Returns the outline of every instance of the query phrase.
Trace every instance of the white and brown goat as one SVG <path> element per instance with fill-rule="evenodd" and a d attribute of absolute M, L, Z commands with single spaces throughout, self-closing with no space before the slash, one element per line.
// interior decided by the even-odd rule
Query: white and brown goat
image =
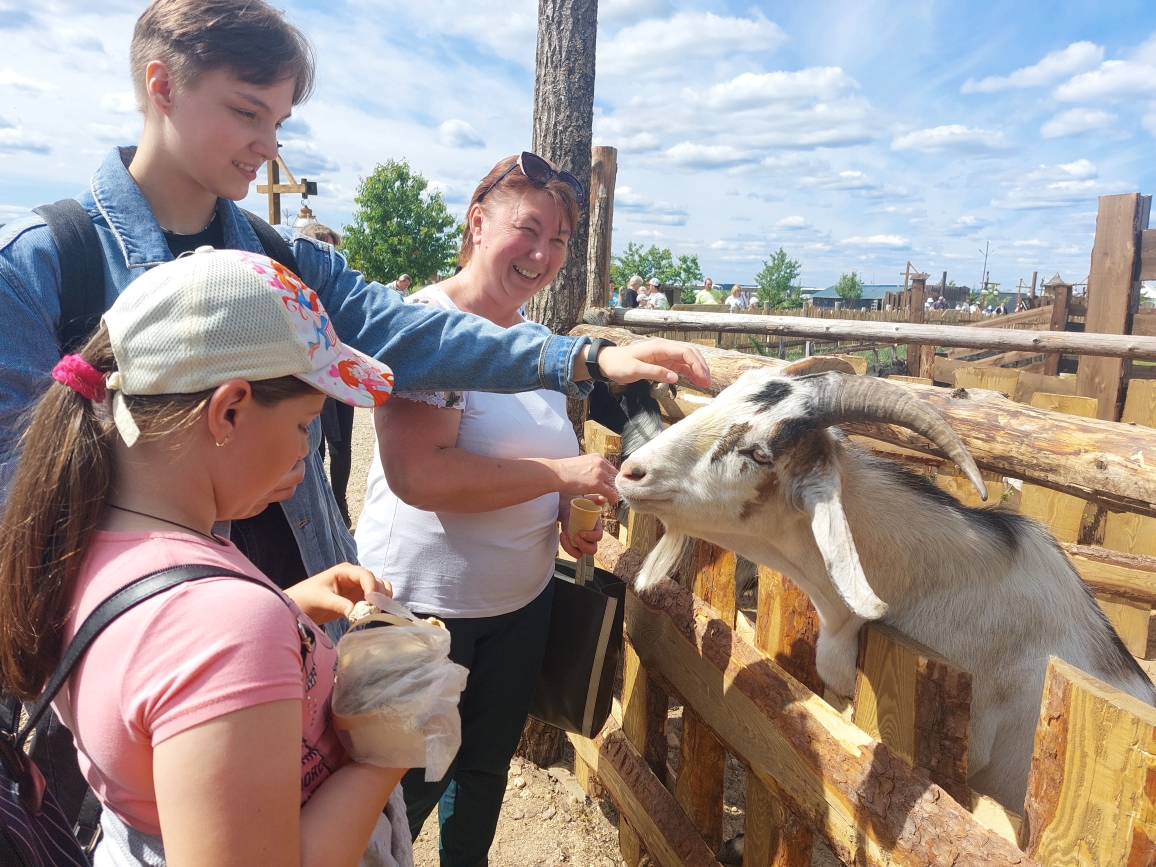
<path fill-rule="evenodd" d="M 933 441 L 962 468 L 981 493 L 984 488 L 974 461 L 946 421 L 902 387 L 883 380 L 831 371 L 798 376 L 763 371 L 746 373 L 715 400 L 635 452 L 622 467 L 617 487 L 633 509 L 655 514 L 668 529 L 647 561 L 637 585 L 642 593 L 675 567 L 687 536 L 699 537 L 788 575 L 811 598 L 820 619 L 817 668 L 829 688 L 847 697 L 853 691 L 859 626 L 878 619 L 938 651 L 974 675 L 968 766 L 971 786 L 1017 812 L 1021 811 L 1047 661 L 1053 654 L 1150 704 L 1156 704 L 1156 690 L 1121 642 L 1053 537 L 1037 522 L 1005 511 L 967 508 L 924 478 L 854 446 L 836 425 L 857 421 L 885 422 L 911 429 Z"/>

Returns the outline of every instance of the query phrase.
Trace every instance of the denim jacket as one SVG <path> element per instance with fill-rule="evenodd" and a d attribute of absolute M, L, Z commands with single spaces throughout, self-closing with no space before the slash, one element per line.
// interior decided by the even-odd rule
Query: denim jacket
<path fill-rule="evenodd" d="M 587 339 L 556 336 L 540 325 L 525 324 L 504 330 L 476 316 L 403 303 L 399 295 L 377 283 L 369 283 L 332 248 L 278 226 L 296 255 L 301 277 L 318 294 L 342 340 L 391 366 L 398 391 L 479 390 L 508 393 L 548 388 L 581 398 L 589 392 L 590 382 L 574 383 L 570 377 L 576 357 Z M 49 373 L 60 357 L 55 334 L 59 318 L 60 269 L 56 248 L 44 221 L 36 215 L 0 229 L 0 314 L 4 336 L 0 343 L 0 506 L 17 463 L 19 439 L 29 410 L 51 381 Z M 104 251 L 106 306 L 110 306 L 125 287 L 148 269 L 173 258 L 152 209 L 126 169 L 136 149 L 113 149 L 92 178 L 90 189 L 78 197 L 93 219 Z M 356 562 L 356 547 L 341 518 L 316 451 L 321 425 L 315 421 L 310 428 L 310 451 L 305 478 L 293 497 L 281 504 L 298 542 L 308 575 L 344 561 Z M 221 198 L 218 207 L 227 247 L 262 253 L 260 241 L 234 203 Z"/>

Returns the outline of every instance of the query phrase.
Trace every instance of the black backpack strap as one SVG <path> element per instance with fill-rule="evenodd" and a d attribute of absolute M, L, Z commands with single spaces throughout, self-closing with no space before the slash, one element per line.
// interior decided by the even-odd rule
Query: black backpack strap
<path fill-rule="evenodd" d="M 244 209 L 239 208 L 260 241 L 265 255 L 289 269 L 296 275 L 300 276 L 298 264 L 292 249 L 280 234 L 267 222 L 251 212 Z"/>
<path fill-rule="evenodd" d="M 101 602 L 85 620 L 68 646 L 60 662 L 47 683 L 41 696 L 29 710 L 28 720 L 16 737 L 16 747 L 20 749 L 57 694 L 67 681 L 95 638 L 119 616 L 139 604 L 181 583 L 212 577 L 227 577 L 246 580 L 279 594 L 275 588 L 255 577 L 213 565 L 192 564 L 167 568 L 142 577 L 124 586 Z"/>
<path fill-rule="evenodd" d="M 47 224 L 57 248 L 61 272 L 60 311 L 57 339 L 63 355 L 81 346 L 98 326 L 105 309 L 104 257 L 98 234 L 90 216 L 84 207 L 76 199 L 63 199 L 50 205 L 43 205 L 33 209 Z"/>

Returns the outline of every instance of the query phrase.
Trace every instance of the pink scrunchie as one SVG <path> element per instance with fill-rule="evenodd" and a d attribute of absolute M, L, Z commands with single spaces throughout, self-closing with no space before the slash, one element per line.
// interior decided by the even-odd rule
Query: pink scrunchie
<path fill-rule="evenodd" d="M 79 354 L 71 354 L 63 357 L 52 370 L 53 378 L 89 400 L 103 401 L 106 394 L 105 378 L 103 374 L 87 362 Z"/>

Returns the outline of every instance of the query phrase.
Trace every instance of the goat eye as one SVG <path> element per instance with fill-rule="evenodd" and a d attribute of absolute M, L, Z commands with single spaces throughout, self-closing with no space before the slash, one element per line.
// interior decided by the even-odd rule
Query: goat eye
<path fill-rule="evenodd" d="M 752 459 L 757 463 L 765 465 L 768 465 L 772 463 L 772 456 L 760 448 L 756 447 L 750 450 L 749 453 Z"/>

